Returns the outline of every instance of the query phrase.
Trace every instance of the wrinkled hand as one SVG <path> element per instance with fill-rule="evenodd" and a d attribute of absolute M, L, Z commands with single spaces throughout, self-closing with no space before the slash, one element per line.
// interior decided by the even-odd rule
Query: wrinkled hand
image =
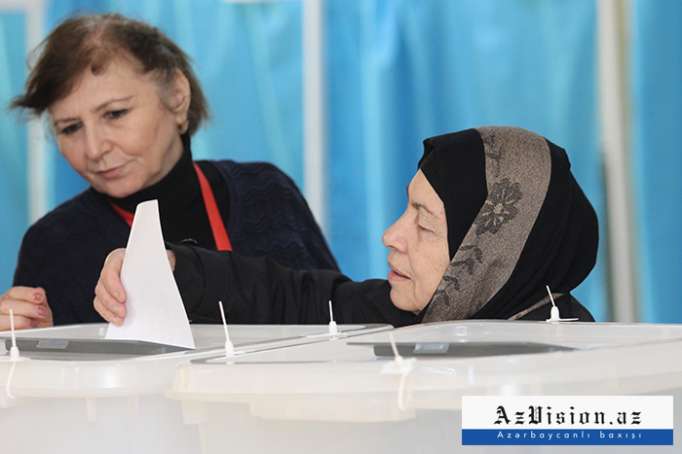
<path fill-rule="evenodd" d="M 121 248 L 113 251 L 108 255 L 104 263 L 99 279 L 95 288 L 95 297 L 93 302 L 94 308 L 105 320 L 118 326 L 122 324 L 126 315 L 126 294 L 120 276 L 122 266 L 125 255 L 125 249 Z M 175 256 L 172 251 L 167 251 L 169 261 L 172 269 L 175 269 Z"/>
<path fill-rule="evenodd" d="M 17 286 L 12 288 L 0 296 L 0 331 L 10 330 L 10 308 L 14 314 L 14 319 L 15 329 L 40 328 L 53 326 L 53 319 L 51 310 L 48 304 L 45 290 L 39 287 L 25 287 Z"/>

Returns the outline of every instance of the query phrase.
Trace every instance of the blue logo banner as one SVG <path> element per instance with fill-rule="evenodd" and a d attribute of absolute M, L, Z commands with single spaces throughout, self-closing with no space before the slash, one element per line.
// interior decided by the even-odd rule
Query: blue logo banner
<path fill-rule="evenodd" d="M 588 430 L 565 429 L 462 429 L 462 445 L 469 445 L 673 445 L 673 429 L 646 429 L 638 430 L 620 429 Z"/>

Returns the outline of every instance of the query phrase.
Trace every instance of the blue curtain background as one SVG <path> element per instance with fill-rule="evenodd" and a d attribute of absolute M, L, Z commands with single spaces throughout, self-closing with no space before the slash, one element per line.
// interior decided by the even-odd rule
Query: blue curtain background
<path fill-rule="evenodd" d="M 0 294 L 11 284 L 16 258 L 16 254 L 21 238 L 28 225 L 27 168 L 27 142 L 26 129 L 16 114 L 10 112 L 5 108 L 14 96 L 20 93 L 26 76 L 25 18 L 22 13 L 0 12 L 0 222 L 0 284 Z"/>
<path fill-rule="evenodd" d="M 661 0 L 657 1 L 635 0 L 633 4 L 633 54 L 631 63 L 633 95 L 633 159 L 632 163 L 638 220 L 638 241 L 640 264 L 640 297 L 642 301 L 641 320 L 655 322 L 682 322 L 682 307 L 678 285 L 682 276 L 682 177 L 682 157 L 679 138 L 682 121 L 682 2 L 675 0 Z"/>
<path fill-rule="evenodd" d="M 596 96 L 596 9 L 595 0 L 476 0 L 326 0 L 325 8 L 329 143 L 327 177 L 329 200 L 328 238 L 343 270 L 355 279 L 386 276 L 386 252 L 381 243 L 382 232 L 400 214 L 406 202 L 404 189 L 416 169 L 423 138 L 448 131 L 489 124 L 517 125 L 536 131 L 568 150 L 574 172 L 603 220 L 604 211 Z M 302 185 L 302 106 L 301 3 L 297 1 L 267 2 L 260 4 L 232 4 L 219 0 L 146 0 L 48 0 L 45 25 L 50 28 L 74 12 L 115 11 L 156 24 L 194 59 L 195 69 L 211 102 L 213 121 L 197 134 L 193 143 L 195 157 L 273 161 Z M 51 155 L 51 207 L 86 187 L 55 150 Z M 609 319 L 605 301 L 605 271 L 603 253 L 596 269 L 576 294 L 600 320 Z M 0 269 L 7 285 L 13 265 Z M 11 226 L 16 238 L 26 225 Z M 19 141 L 9 150 L 24 150 Z M 9 88 L 12 95 L 21 89 Z"/>
<path fill-rule="evenodd" d="M 327 0 L 328 79 L 330 114 L 330 207 L 329 238 L 344 271 L 356 278 L 387 275 L 386 252 L 381 243 L 382 231 L 399 216 L 406 204 L 405 187 L 415 173 L 424 137 L 480 125 L 518 125 L 535 131 L 566 148 L 571 158 L 575 175 L 603 219 L 603 188 L 598 147 L 595 44 L 596 9 L 594 1 L 435 1 Z M 576 293 L 600 320 L 606 319 L 603 254 L 596 269 Z"/>

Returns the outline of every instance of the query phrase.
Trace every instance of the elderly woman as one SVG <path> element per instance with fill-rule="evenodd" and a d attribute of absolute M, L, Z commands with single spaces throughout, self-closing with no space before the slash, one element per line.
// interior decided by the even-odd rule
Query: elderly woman
<path fill-rule="evenodd" d="M 208 108 L 199 83 L 184 52 L 156 28 L 115 14 L 69 18 L 50 33 L 40 48 L 39 57 L 28 78 L 25 93 L 13 100 L 12 107 L 26 109 L 37 116 L 47 112 L 59 149 L 71 166 L 90 184 L 90 188 L 47 214 L 29 229 L 23 239 L 12 289 L 0 297 L 0 330 L 8 328 L 8 312 L 12 308 L 19 328 L 102 321 L 92 306 L 94 288 L 107 252 L 125 245 L 136 205 L 143 200 L 158 199 L 163 233 L 167 240 L 177 242 L 188 239 L 207 249 L 236 252 L 246 256 L 266 255 L 285 266 L 295 269 L 338 268 L 307 205 L 292 180 L 272 165 L 261 163 L 238 164 L 232 161 L 193 161 L 189 139 L 207 118 Z"/>
<path fill-rule="evenodd" d="M 408 201 L 406 211 L 384 234 L 390 268 L 388 279 L 354 282 L 334 271 L 293 271 L 265 258 L 249 258 L 184 246 L 173 246 L 169 256 L 186 308 L 192 319 L 219 320 L 217 300 L 225 302 L 231 323 L 326 323 L 329 319 L 327 301 L 332 299 L 337 322 L 384 322 L 398 326 L 419 322 L 473 318 L 542 320 L 549 318 L 551 305 L 544 286 L 551 286 L 562 316 L 591 322 L 593 316 L 569 294 L 590 272 L 595 263 L 598 239 L 597 219 L 593 209 L 572 175 L 565 151 L 543 138 L 523 129 L 491 127 L 467 130 L 428 139 L 417 172 L 408 187 Z M 116 250 L 105 264 L 96 290 L 95 307 L 105 319 L 120 325 L 126 316 L 125 291 L 119 278 L 124 251 Z"/>

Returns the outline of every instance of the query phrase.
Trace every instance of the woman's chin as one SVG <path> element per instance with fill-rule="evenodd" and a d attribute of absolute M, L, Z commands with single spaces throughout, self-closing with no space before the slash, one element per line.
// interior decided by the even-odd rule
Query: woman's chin
<path fill-rule="evenodd" d="M 405 311 L 414 312 L 419 310 L 418 306 L 414 300 L 406 295 L 405 289 L 396 288 L 400 286 L 397 286 L 391 283 L 390 299 L 394 306 L 398 308 Z"/>
<path fill-rule="evenodd" d="M 93 188 L 99 192 L 114 198 L 125 198 L 137 192 L 141 189 L 127 181 L 122 180 L 120 181 L 96 182 L 90 181 Z"/>

